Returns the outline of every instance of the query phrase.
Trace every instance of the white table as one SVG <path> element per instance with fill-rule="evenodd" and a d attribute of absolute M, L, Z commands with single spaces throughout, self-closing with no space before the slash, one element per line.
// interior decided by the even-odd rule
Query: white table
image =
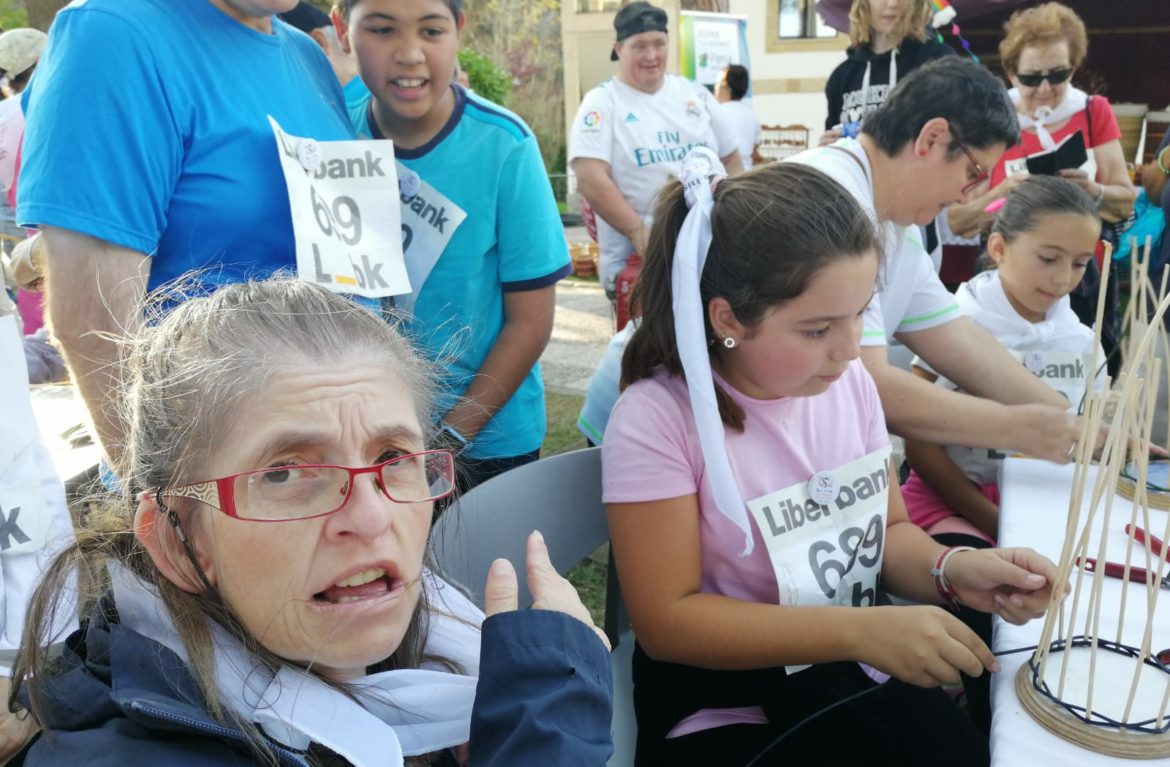
<path fill-rule="evenodd" d="M 1001 498 L 999 546 L 1029 546 L 1057 562 L 1063 544 L 1074 468 L 1031 459 L 1011 458 L 1005 460 L 1000 476 Z M 1022 707 L 1015 690 L 1016 671 L 1031 657 L 1029 651 L 999 657 L 1002 669 L 992 680 L 993 721 L 991 735 L 992 767 L 1051 765 L 1066 767 L 1135 767 L 1140 764 L 1170 765 L 1170 759 L 1136 761 L 1106 756 L 1080 747 L 1053 734 L 1035 722 Z M 1101 637 L 1112 638 L 1117 628 L 1116 608 L 1123 589 L 1130 589 L 1121 642 L 1139 647 L 1145 620 L 1144 586 L 1107 577 L 1102 594 Z M 1015 626 L 994 618 L 993 648 L 996 652 L 1038 644 L 1043 622 L 1041 618 L 1023 626 Z M 1107 539 L 1108 560 L 1124 562 L 1126 539 L 1124 528 L 1129 521 L 1132 505 L 1118 496 L 1113 506 Z M 1158 601 L 1152 642 L 1155 651 L 1170 647 L 1170 591 L 1163 590 Z M 1152 511 L 1148 529 L 1160 538 L 1166 522 L 1166 512 Z M 1128 689 L 1129 680 L 1098 679 L 1097 684 L 1122 684 Z M 1092 538 L 1089 556 L 1096 557 L 1096 544 L 1100 537 Z M 1099 511 L 1095 526 L 1098 535 L 1102 527 Z M 1095 474 L 1090 476 L 1090 488 Z"/>

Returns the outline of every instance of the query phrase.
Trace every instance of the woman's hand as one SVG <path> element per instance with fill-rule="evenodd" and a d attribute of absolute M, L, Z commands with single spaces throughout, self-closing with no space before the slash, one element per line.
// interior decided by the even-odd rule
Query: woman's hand
<path fill-rule="evenodd" d="M 609 651 L 611 646 L 604 632 L 595 625 L 590 614 L 571 583 L 557 573 L 550 560 L 546 544 L 540 532 L 535 530 L 528 538 L 526 556 L 528 586 L 534 600 L 531 608 L 559 611 L 579 620 L 594 630 Z M 491 564 L 484 591 L 484 611 L 487 616 L 518 609 L 518 589 L 516 571 L 507 559 L 497 559 Z"/>
<path fill-rule="evenodd" d="M 1084 169 L 1077 168 L 1075 169 L 1064 169 L 1057 172 L 1059 177 L 1067 179 L 1075 183 L 1087 194 L 1095 200 L 1101 191 L 1102 185 L 1095 181 L 1089 178 L 1088 174 Z"/>
<path fill-rule="evenodd" d="M 960 672 L 977 677 L 986 669 L 993 672 L 999 671 L 1000 667 L 991 651 L 975 633 L 960 620 L 942 608 L 930 606 L 856 608 L 860 630 L 858 660 L 908 683 L 927 688 L 960 681 Z"/>
<path fill-rule="evenodd" d="M 840 124 L 823 132 L 819 138 L 818 145 L 822 147 L 833 144 L 844 136 L 843 128 Z"/>
<path fill-rule="evenodd" d="M 1044 614 L 1050 600 L 1058 568 L 1049 560 L 1031 549 L 1023 548 L 996 549 L 956 552 L 947 562 L 945 575 L 963 604 L 982 611 L 996 613 L 1009 622 L 1020 625 Z M 1064 593 L 1068 593 L 1068 585 L 1064 584 Z"/>
<path fill-rule="evenodd" d="M 995 212 L 988 213 L 987 208 L 997 201 L 1005 198 L 1029 176 L 1025 173 L 1018 173 L 1007 177 L 999 184 L 993 187 L 989 186 L 990 180 L 983 181 L 967 194 L 966 201 L 949 206 L 946 210 L 948 228 L 956 235 L 962 237 L 973 237 L 988 229 L 995 218 Z"/>

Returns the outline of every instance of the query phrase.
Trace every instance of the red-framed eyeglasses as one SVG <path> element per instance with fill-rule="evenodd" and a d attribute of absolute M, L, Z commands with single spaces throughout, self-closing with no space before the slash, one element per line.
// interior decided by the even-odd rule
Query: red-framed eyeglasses
<path fill-rule="evenodd" d="M 454 490 L 454 458 L 449 450 L 435 450 L 401 455 L 368 467 L 351 467 L 323 464 L 275 466 L 163 489 L 160 496 L 186 498 L 204 503 L 227 515 L 238 519 L 258 521 L 283 521 L 307 519 L 328 515 L 341 510 L 349 502 L 358 475 L 373 474 L 378 488 L 389 500 L 402 504 L 432 501 L 448 496 Z"/>
<path fill-rule="evenodd" d="M 962 195 L 966 196 L 967 194 L 981 183 L 989 178 L 990 174 L 988 173 L 966 145 L 955 133 L 954 135 L 956 141 L 963 152 L 976 171 L 976 177 L 968 182 L 961 190 Z"/>

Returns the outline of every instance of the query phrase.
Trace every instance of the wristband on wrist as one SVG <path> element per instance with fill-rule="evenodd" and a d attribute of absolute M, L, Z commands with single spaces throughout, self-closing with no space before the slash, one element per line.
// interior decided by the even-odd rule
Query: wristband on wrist
<path fill-rule="evenodd" d="M 953 546 L 943 551 L 938 558 L 934 566 L 930 570 L 936 589 L 945 602 L 951 609 L 956 610 L 961 606 L 961 602 L 955 589 L 946 576 L 945 569 L 949 560 L 954 554 L 966 551 L 974 551 L 974 547 L 966 546 Z"/>
<path fill-rule="evenodd" d="M 1159 171 L 1165 175 L 1170 176 L 1170 169 L 1165 165 L 1164 160 L 1165 155 L 1168 149 L 1170 149 L 1170 144 L 1155 155 L 1156 165 Z"/>
<path fill-rule="evenodd" d="M 1098 183 L 1099 190 L 1094 201 L 1095 207 L 1099 209 L 1103 203 L 1105 199 L 1106 189 L 1105 185 Z"/>

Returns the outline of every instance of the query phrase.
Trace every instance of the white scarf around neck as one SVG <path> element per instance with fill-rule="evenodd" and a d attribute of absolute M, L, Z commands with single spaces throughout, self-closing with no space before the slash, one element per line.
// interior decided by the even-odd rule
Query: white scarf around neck
<path fill-rule="evenodd" d="M 1019 89 L 1014 87 L 1008 90 L 1008 94 L 1016 108 L 1018 121 L 1021 129 L 1035 131 L 1044 150 L 1050 150 L 1057 145 L 1046 126 L 1065 121 L 1087 108 L 1088 97 L 1085 92 L 1070 85 L 1066 90 L 1061 102 L 1055 107 L 1040 106 L 1034 115 L 1026 115 L 1019 111 L 1021 98 Z"/>
<path fill-rule="evenodd" d="M 479 663 L 480 629 L 484 614 L 453 587 L 426 570 L 422 580 L 432 607 L 426 650 L 459 663 L 466 675 L 424 668 L 395 670 L 366 676 L 353 683 L 360 691 L 361 704 L 317 677 L 293 666 L 284 666 L 274 674 L 253 658 L 217 624 L 212 624 L 217 685 L 223 704 L 243 719 L 257 724 L 271 739 L 294 750 L 304 750 L 314 742 L 330 749 L 356 767 L 401 767 L 405 756 L 424 754 L 468 742 Z M 124 626 L 167 647 L 189 664 L 189 658 L 167 610 L 155 588 L 117 565 L 109 567 L 117 611 Z"/>
<path fill-rule="evenodd" d="M 964 283 L 956 292 L 956 301 L 965 314 L 994 336 L 1007 348 L 1051 348 L 1080 352 L 1093 337 L 1093 331 L 1082 323 L 1071 308 L 1069 296 L 1064 296 L 1049 309 L 1044 320 L 1034 323 L 1021 316 L 1011 303 L 1004 289 L 997 269 L 981 273 Z"/>

